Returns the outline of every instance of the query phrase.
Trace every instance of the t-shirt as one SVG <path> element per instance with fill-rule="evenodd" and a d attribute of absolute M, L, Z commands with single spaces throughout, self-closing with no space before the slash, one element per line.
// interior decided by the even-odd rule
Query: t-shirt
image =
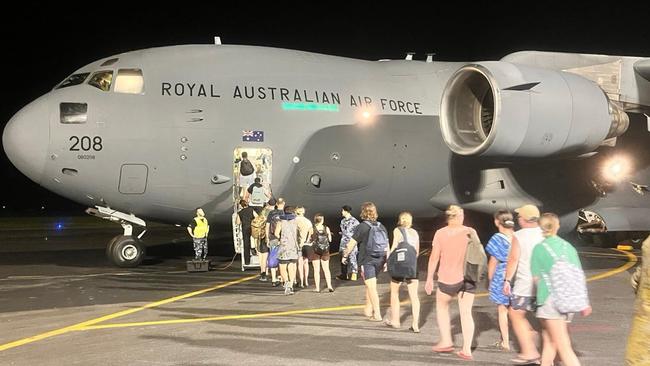
<path fill-rule="evenodd" d="M 464 279 L 465 256 L 469 241 L 468 234 L 475 229 L 464 226 L 454 227 L 446 226 L 436 231 L 432 245 L 432 255 L 438 255 L 439 259 L 438 276 L 439 282 L 450 285 L 461 283 Z"/>
<path fill-rule="evenodd" d="M 253 183 L 255 184 L 250 185 L 247 190 L 249 194 L 248 201 L 249 201 L 249 205 L 259 207 L 265 205 L 266 201 L 266 194 L 262 184 L 258 183 Z"/>
<path fill-rule="evenodd" d="M 530 260 L 533 250 L 536 245 L 544 240 L 541 228 L 537 227 L 535 228 L 527 228 L 521 229 L 515 232 L 515 237 L 518 239 L 520 251 L 520 255 L 517 267 L 517 271 L 514 280 L 514 288 L 512 289 L 512 293 L 517 296 L 522 296 L 531 297 L 535 296 L 532 275 L 530 269 Z"/>
<path fill-rule="evenodd" d="M 267 216 L 267 223 L 269 223 L 270 224 L 269 229 L 269 240 L 275 240 L 279 239 L 279 238 L 275 236 L 275 229 L 276 225 L 280 220 L 280 216 L 284 215 L 284 210 L 275 209 L 271 211 L 270 211 Z"/>
<path fill-rule="evenodd" d="M 297 216 L 296 218 L 297 228 L 298 226 L 299 245 L 308 244 L 310 240 L 309 235 L 310 230 L 312 230 L 312 224 L 310 220 L 303 216 Z"/>
<path fill-rule="evenodd" d="M 359 251 L 358 264 L 366 264 L 371 262 L 371 257 L 367 255 L 366 251 L 366 247 L 369 235 L 371 228 L 365 221 L 356 226 L 354 233 L 352 237 L 357 243 Z M 380 227 L 386 230 L 383 224 L 379 223 Z"/>
<path fill-rule="evenodd" d="M 537 286 L 537 305 L 543 305 L 547 299 L 550 293 L 550 289 L 543 276 L 548 275 L 555 261 L 544 245 L 538 244 L 533 250 L 532 255 L 530 260 L 532 276 L 539 278 Z M 573 246 L 558 236 L 551 236 L 542 241 L 547 244 L 555 253 L 559 257 L 565 256 L 568 262 L 581 268 L 581 264 L 577 252 Z"/>
<path fill-rule="evenodd" d="M 240 210 L 238 213 L 243 228 L 249 228 L 251 225 L 251 223 L 254 218 L 254 208 L 249 206 Z"/>

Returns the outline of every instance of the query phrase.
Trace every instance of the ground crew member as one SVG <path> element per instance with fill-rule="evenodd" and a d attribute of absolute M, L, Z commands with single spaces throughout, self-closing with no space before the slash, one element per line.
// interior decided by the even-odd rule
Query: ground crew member
<path fill-rule="evenodd" d="M 201 208 L 197 208 L 196 212 L 196 216 L 188 226 L 187 230 L 189 234 L 193 239 L 193 246 L 195 253 L 195 260 L 205 260 L 207 257 L 208 249 L 208 245 L 207 238 L 209 231 L 209 225 L 204 212 Z"/>
<path fill-rule="evenodd" d="M 650 365 L 650 236 L 643 242 L 642 253 L 642 263 L 640 267 L 637 271 L 638 277 L 635 290 L 637 294 L 635 309 L 631 332 L 628 341 L 626 353 L 626 364 L 632 366 Z"/>

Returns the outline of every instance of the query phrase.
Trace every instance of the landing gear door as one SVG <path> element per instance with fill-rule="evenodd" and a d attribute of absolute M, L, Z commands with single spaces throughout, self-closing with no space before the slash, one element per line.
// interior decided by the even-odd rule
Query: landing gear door
<path fill-rule="evenodd" d="M 257 210 L 261 211 L 265 204 L 272 195 L 271 185 L 272 181 L 272 150 L 267 147 L 239 147 L 234 150 L 233 159 L 233 190 L 232 194 L 233 204 L 233 218 L 232 222 L 233 232 L 233 243 L 235 252 L 241 255 L 242 271 L 248 268 L 259 268 L 259 259 L 257 250 L 258 244 L 254 238 L 250 236 L 250 230 L 244 233 L 242 225 L 237 223 L 237 216 L 239 211 L 244 207 L 239 203 L 243 200 L 249 205 L 258 207 Z M 264 197 L 260 198 L 260 191 L 258 190 L 251 195 L 248 191 L 249 187 L 255 183 L 255 178 L 259 178 Z M 246 256 L 243 251 L 250 250 L 250 262 L 245 261 Z M 249 236 L 248 240 L 244 240 L 245 235 Z M 244 174 L 251 171 L 253 171 L 249 174 Z"/>

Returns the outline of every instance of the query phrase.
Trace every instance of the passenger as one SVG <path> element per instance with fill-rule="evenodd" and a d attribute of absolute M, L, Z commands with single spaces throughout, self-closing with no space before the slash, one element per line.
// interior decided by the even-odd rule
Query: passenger
<path fill-rule="evenodd" d="M 554 364 L 555 357 L 558 353 L 564 366 L 579 366 L 580 362 L 572 348 L 570 337 L 567 328 L 567 324 L 574 314 L 571 308 L 585 316 L 591 315 L 592 310 L 588 300 L 585 276 L 576 250 L 571 244 L 557 236 L 560 225 L 558 217 L 551 213 L 544 213 L 539 221 L 545 239 L 533 249 L 531 260 L 531 270 L 537 291 L 537 318 L 541 320 L 543 327 L 543 348 L 541 362 L 541 366 L 550 366 Z M 567 293 L 571 295 L 570 299 L 566 297 Z"/>
<path fill-rule="evenodd" d="M 419 326 L 420 303 L 418 295 L 417 258 L 419 254 L 419 235 L 412 227 L 412 215 L 408 212 L 403 212 L 399 214 L 398 223 L 398 227 L 393 230 L 393 239 L 390 253 L 393 253 L 400 243 L 404 242 L 411 246 L 415 251 L 415 255 L 411 263 L 413 276 L 405 277 L 396 277 L 391 273 L 392 278 L 390 286 L 390 302 L 391 306 L 390 311 L 390 317 L 386 320 L 386 324 L 395 328 L 400 328 L 400 307 L 399 292 L 401 283 L 406 283 L 411 304 L 412 316 L 412 323 L 410 330 L 416 333 L 420 333 Z"/>
<path fill-rule="evenodd" d="M 341 258 L 341 273 L 336 277 L 340 280 L 348 280 L 357 281 L 358 265 L 358 249 L 356 246 L 349 255 L 347 264 L 343 262 L 344 252 L 349 241 L 352 237 L 359 222 L 356 218 L 352 216 L 352 208 L 348 205 L 344 205 L 342 208 L 341 213 L 343 217 L 340 224 L 340 230 L 341 237 L 339 251 Z"/>
<path fill-rule="evenodd" d="M 267 218 L 266 229 L 266 233 L 267 247 L 272 248 L 279 245 L 279 237 L 275 236 L 276 227 L 280 220 L 280 216 L 284 214 L 285 201 L 281 198 L 275 199 L 271 198 L 268 203 L 270 205 L 276 207 L 268 213 Z M 277 268 L 271 268 L 270 270 L 272 279 L 272 284 L 274 288 L 280 285 L 280 282 L 277 277 Z"/>
<path fill-rule="evenodd" d="M 240 205 L 242 208 L 238 213 L 236 219 L 236 224 L 241 225 L 241 229 L 243 242 L 243 253 L 244 265 L 250 265 L 250 260 L 252 247 L 251 246 L 251 240 L 252 232 L 251 225 L 256 213 L 254 207 L 250 207 L 244 199 L 240 200 Z M 256 255 L 257 253 L 252 254 Z"/>
<path fill-rule="evenodd" d="M 521 229 L 515 232 L 516 240 L 512 241 L 507 263 L 504 283 L 503 294 L 510 296 L 509 316 L 520 347 L 520 353 L 512 362 L 518 364 L 527 364 L 539 362 L 540 354 L 535 344 L 536 333 L 526 317 L 527 312 L 534 312 L 536 307 L 534 289 L 530 267 L 530 259 L 534 247 L 545 239 L 538 223 L 540 215 L 539 209 L 535 205 L 527 204 L 515 210 L 518 215 L 517 219 Z M 514 280 L 514 288 L 511 287 Z"/>
<path fill-rule="evenodd" d="M 187 230 L 189 234 L 193 239 L 193 246 L 195 254 L 195 260 L 205 260 L 207 257 L 208 249 L 208 245 L 207 238 L 209 231 L 209 227 L 207 219 L 205 218 L 205 214 L 202 208 L 196 208 L 196 216 L 190 224 L 188 225 Z"/>
<path fill-rule="evenodd" d="M 243 197 L 245 190 L 253 184 L 254 184 L 255 173 L 255 169 L 252 163 L 249 161 L 247 152 L 245 151 L 241 153 L 241 159 L 239 163 L 239 185 L 240 189 L 239 193 L 239 197 Z"/>
<path fill-rule="evenodd" d="M 362 204 L 360 217 L 364 221 L 355 228 L 355 232 L 350 240 L 344 253 L 344 262 L 349 263 L 349 257 L 357 245 L 359 252 L 358 260 L 361 270 L 361 275 L 364 281 L 365 289 L 365 301 L 364 314 L 368 320 L 379 322 L 383 321 L 380 310 L 379 297 L 377 291 L 377 277 L 379 273 L 385 270 L 385 266 L 387 254 L 389 247 L 387 230 L 381 223 L 377 221 L 378 217 L 377 207 L 373 203 L 367 202 Z"/>
<path fill-rule="evenodd" d="M 458 300 L 463 340 L 462 350 L 455 354 L 459 357 L 466 360 L 473 360 L 471 347 L 475 327 L 472 312 L 472 308 L 475 296 L 476 284 L 464 278 L 465 255 L 467 250 L 469 236 L 476 236 L 476 231 L 472 228 L 463 225 L 464 217 L 464 212 L 462 208 L 452 205 L 446 211 L 448 225 L 436 231 L 432 245 L 432 251 L 428 264 L 428 269 L 425 287 L 425 291 L 429 296 L 433 291 L 433 282 L 434 272 L 438 268 L 438 287 L 436 293 L 436 314 L 440 335 L 440 339 L 437 344 L 433 346 L 433 352 L 448 353 L 455 351 L 452 337 L 449 310 L 449 306 L 454 296 L 458 295 Z"/>
<path fill-rule="evenodd" d="M 261 183 L 261 179 L 258 177 L 256 177 L 253 184 L 248 187 L 244 195 L 244 199 L 248 204 L 249 206 L 259 208 L 261 209 L 263 207 L 270 197 L 263 185 Z"/>
<path fill-rule="evenodd" d="M 506 265 L 511 243 L 514 237 L 514 219 L 511 213 L 507 210 L 501 209 L 494 214 L 494 223 L 499 232 L 493 235 L 488 242 L 486 247 L 486 251 L 490 256 L 488 268 L 488 277 L 490 282 L 489 289 L 489 297 L 492 302 L 497 304 L 498 320 L 501 335 L 501 339 L 495 343 L 496 347 L 503 350 L 510 350 L 508 315 L 508 308 L 510 304 L 510 298 L 503 293 Z"/>
<path fill-rule="evenodd" d="M 269 253 L 269 249 L 266 230 L 267 218 L 270 212 L 272 212 L 275 208 L 276 203 L 274 199 L 271 199 L 258 215 L 257 211 L 253 211 L 254 217 L 251 224 L 252 239 L 256 241 L 260 264 L 260 281 L 264 282 L 268 281 L 268 273 L 267 262 Z"/>
<path fill-rule="evenodd" d="M 311 221 L 305 217 L 304 218 L 305 211 L 304 207 L 300 206 L 296 208 L 298 231 L 299 245 L 301 249 L 301 254 L 298 259 L 298 272 L 300 279 L 299 287 L 304 288 L 309 287 L 308 277 L 309 279 L 309 250 L 311 246 L 311 240 L 313 229 L 313 225 Z"/>
<path fill-rule="evenodd" d="M 288 206 L 284 210 L 284 215 L 281 216 L 281 221 L 276 227 L 274 235 L 280 239 L 280 250 L 279 254 L 280 264 L 280 272 L 284 283 L 285 291 L 285 295 L 294 295 L 293 288 L 296 276 L 296 266 L 298 261 L 300 246 L 299 247 L 298 228 L 294 207 Z"/>
<path fill-rule="evenodd" d="M 314 218 L 314 223 L 312 240 L 312 244 L 310 250 L 310 257 L 314 270 L 315 292 L 320 292 L 320 269 L 322 268 L 324 274 L 327 287 L 329 292 L 334 292 L 331 282 L 331 275 L 329 265 L 330 253 L 329 249 L 332 238 L 331 231 L 324 223 L 324 218 L 322 214 L 316 214 Z"/>
<path fill-rule="evenodd" d="M 644 241 L 642 245 L 642 259 L 632 279 L 632 283 L 636 296 L 634 315 L 626 348 L 626 354 L 625 358 L 627 366 L 635 366 L 650 365 L 650 347 L 648 347 L 648 339 L 650 339 L 650 235 Z"/>

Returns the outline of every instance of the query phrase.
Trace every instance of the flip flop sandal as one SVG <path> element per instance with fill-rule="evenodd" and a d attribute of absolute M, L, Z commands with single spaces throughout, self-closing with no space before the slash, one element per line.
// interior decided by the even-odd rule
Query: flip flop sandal
<path fill-rule="evenodd" d="M 433 352 L 440 353 L 450 353 L 454 351 L 454 347 L 453 346 L 445 347 L 439 347 L 433 346 L 435 347 L 432 347 Z"/>
<path fill-rule="evenodd" d="M 419 329 L 415 329 L 412 327 L 410 327 L 409 330 L 415 333 L 420 333 L 420 330 Z"/>
<path fill-rule="evenodd" d="M 524 359 L 519 357 L 515 358 L 510 360 L 513 364 L 522 365 L 529 365 L 534 364 L 538 365 L 542 363 L 541 362 L 539 358 L 528 359 Z"/>
<path fill-rule="evenodd" d="M 473 357 L 464 353 L 461 351 L 457 352 L 456 351 L 456 355 L 460 358 L 464 360 L 468 360 L 469 361 L 473 360 Z"/>

